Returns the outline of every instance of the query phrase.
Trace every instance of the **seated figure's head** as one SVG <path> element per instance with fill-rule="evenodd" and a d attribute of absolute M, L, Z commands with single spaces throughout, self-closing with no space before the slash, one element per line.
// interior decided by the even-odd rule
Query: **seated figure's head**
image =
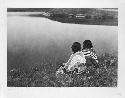
<path fill-rule="evenodd" d="M 75 53 L 79 51 L 81 51 L 81 44 L 78 42 L 74 42 L 71 48 L 72 48 L 73 53 Z"/>
<path fill-rule="evenodd" d="M 83 49 L 88 49 L 93 48 L 92 42 L 89 40 L 85 40 L 83 43 Z"/>

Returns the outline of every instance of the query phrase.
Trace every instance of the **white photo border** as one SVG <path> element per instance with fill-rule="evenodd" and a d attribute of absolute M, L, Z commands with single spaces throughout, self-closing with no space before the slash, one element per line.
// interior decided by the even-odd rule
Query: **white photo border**
<path fill-rule="evenodd" d="M 123 91 L 125 91 L 125 81 L 124 74 L 125 74 L 124 67 L 125 69 L 124 62 L 124 53 L 125 48 L 124 45 L 125 40 L 124 38 L 125 34 L 124 31 L 125 29 L 124 24 L 125 26 L 124 18 L 125 14 L 124 13 L 125 5 L 125 1 L 123 0 L 5 0 L 7 1 L 1 0 L 1 9 L 2 9 L 0 13 L 2 13 L 0 17 L 0 63 L 0 97 L 3 98 L 29 98 L 27 97 L 34 98 L 44 97 L 47 98 L 59 98 L 57 97 L 66 98 L 92 98 L 124 98 L 125 96 Z M 66 88 L 60 87 L 62 88 L 58 87 L 7 87 L 7 8 L 118 8 L 118 54 L 118 87 L 93 87 L 68 87 L 70 88 L 64 87 Z"/>

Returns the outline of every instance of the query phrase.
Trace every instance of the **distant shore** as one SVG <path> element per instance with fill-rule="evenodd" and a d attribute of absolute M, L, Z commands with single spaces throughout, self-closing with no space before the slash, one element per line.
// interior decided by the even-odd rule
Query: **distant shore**
<path fill-rule="evenodd" d="M 40 9 L 36 8 L 37 9 L 29 8 L 8 8 L 7 11 L 10 12 L 39 12 L 36 14 L 30 14 L 27 16 L 36 17 L 43 17 L 56 21 L 64 23 L 82 24 L 93 25 L 105 25 L 114 26 L 118 26 L 118 14 L 117 9 L 89 9 L 87 8 L 81 9 L 73 8 L 75 9 L 66 8 L 68 9 L 64 8 L 64 9 L 62 8 L 58 9 L 60 8 L 55 9 L 57 8 L 49 8 L 45 9 L 47 8 Z"/>

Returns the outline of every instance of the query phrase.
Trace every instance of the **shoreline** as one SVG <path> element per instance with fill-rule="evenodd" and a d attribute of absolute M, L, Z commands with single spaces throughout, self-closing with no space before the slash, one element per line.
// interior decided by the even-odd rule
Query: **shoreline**
<path fill-rule="evenodd" d="M 82 9 L 81 7 L 81 9 L 77 8 L 69 8 L 71 9 L 65 8 L 45 8 L 45 9 L 43 8 L 39 9 L 41 8 L 36 9 L 30 8 L 8 8 L 7 11 L 8 13 L 13 12 L 17 14 L 18 13 L 22 13 L 28 16 L 33 17 L 43 17 L 47 18 L 51 20 L 57 21 L 63 23 L 82 24 L 80 25 L 84 24 L 89 25 L 101 25 L 114 26 L 118 26 L 118 14 L 117 9 L 92 9 L 86 8 Z"/>

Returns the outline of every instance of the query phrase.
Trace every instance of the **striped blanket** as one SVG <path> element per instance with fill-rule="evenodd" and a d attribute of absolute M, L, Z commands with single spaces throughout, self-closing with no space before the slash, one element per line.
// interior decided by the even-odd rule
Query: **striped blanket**
<path fill-rule="evenodd" d="M 82 50 L 84 54 L 84 55 L 88 57 L 88 56 L 92 58 L 98 63 L 98 60 L 97 55 L 93 48 L 89 49 L 86 49 Z"/>

